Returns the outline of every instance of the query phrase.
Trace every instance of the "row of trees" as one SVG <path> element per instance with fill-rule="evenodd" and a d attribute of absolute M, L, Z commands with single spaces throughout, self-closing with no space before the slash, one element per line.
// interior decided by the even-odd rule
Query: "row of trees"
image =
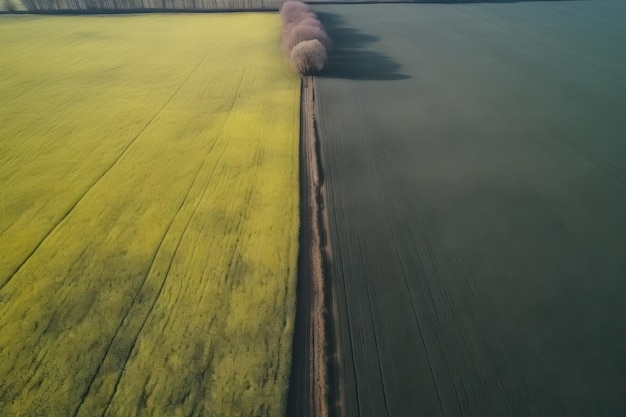
<path fill-rule="evenodd" d="M 280 7 L 280 13 L 283 26 L 283 52 L 288 58 L 293 68 L 301 75 L 309 75 L 317 73 L 323 69 L 327 60 L 327 51 L 331 49 L 332 44 L 321 23 L 307 4 L 296 0 L 288 0 Z"/>
<path fill-rule="evenodd" d="M 162 10 L 197 11 L 228 10 L 277 10 L 280 6 L 282 0 L 21 0 L 27 11 L 38 13 L 57 12 L 84 12 Z"/>

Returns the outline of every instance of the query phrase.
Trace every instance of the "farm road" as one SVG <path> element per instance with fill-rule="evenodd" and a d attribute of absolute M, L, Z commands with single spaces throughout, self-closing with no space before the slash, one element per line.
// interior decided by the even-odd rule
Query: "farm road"
<path fill-rule="evenodd" d="M 342 361 L 339 379 L 346 393 L 340 402 L 346 416 L 613 416 L 626 415 L 626 217 L 626 121 L 626 53 L 626 5 L 616 0 L 462 5 L 331 5 L 314 7 L 339 49 L 349 50 L 359 59 L 345 60 L 316 81 L 317 109 L 332 251 L 329 272 L 339 313 L 335 319 Z"/>

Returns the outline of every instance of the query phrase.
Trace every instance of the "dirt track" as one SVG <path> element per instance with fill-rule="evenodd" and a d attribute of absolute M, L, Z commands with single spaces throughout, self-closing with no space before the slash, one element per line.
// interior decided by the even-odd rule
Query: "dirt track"
<path fill-rule="evenodd" d="M 323 251 L 324 239 L 321 211 L 320 177 L 316 143 L 316 129 L 314 111 L 314 98 L 313 83 L 310 76 L 302 80 L 300 187 L 301 211 L 300 250 L 298 264 L 297 310 L 287 415 L 305 417 L 328 417 L 327 394 L 326 339 Z"/>

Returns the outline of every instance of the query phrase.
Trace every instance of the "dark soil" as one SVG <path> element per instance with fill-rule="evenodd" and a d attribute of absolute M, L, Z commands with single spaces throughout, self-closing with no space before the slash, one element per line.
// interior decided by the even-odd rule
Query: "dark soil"
<path fill-rule="evenodd" d="M 610 1 L 526 2 L 504 4 L 321 6 L 313 7 L 337 47 L 330 55 L 328 71 L 316 80 L 319 135 L 332 252 L 328 272 L 336 298 L 340 366 L 338 376 L 344 385 L 344 416 L 626 416 L 626 140 L 626 53 L 626 3 Z"/>

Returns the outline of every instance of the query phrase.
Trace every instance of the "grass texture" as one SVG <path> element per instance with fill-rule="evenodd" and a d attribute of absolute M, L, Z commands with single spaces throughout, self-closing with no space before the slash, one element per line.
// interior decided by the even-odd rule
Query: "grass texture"
<path fill-rule="evenodd" d="M 280 21 L 276 14 L 166 15 L 107 17 L 0 17 L 0 225 L 0 415 L 104 416 L 283 415 L 286 397 L 294 314 L 298 223 L 298 133 L 299 83 L 281 58 Z"/>

